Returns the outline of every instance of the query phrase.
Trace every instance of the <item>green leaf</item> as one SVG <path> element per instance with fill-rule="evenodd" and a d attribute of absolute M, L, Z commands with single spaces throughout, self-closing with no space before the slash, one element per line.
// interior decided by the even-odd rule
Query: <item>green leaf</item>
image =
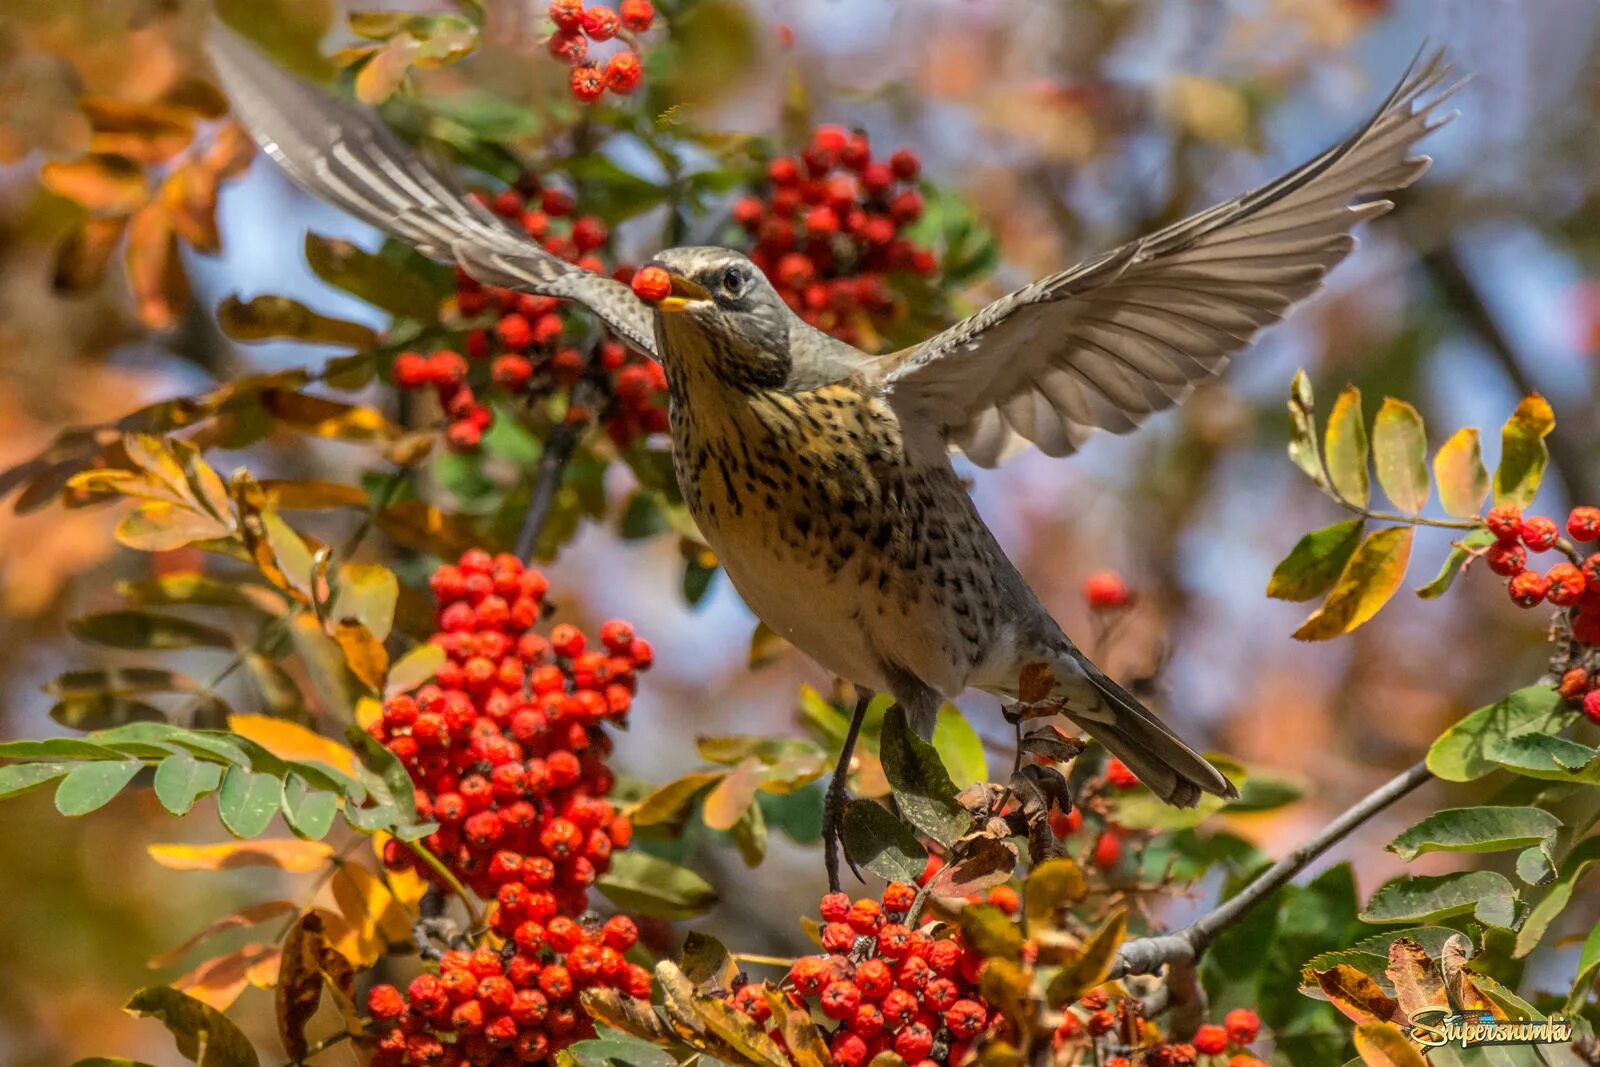
<path fill-rule="evenodd" d="M 612 1033 L 604 1037 L 577 1042 L 567 1047 L 562 1055 L 569 1055 L 575 1067 L 676 1067 L 678 1061 L 668 1053 L 638 1038 Z"/>
<path fill-rule="evenodd" d="M 1487 744 L 1483 754 L 1505 769 L 1526 777 L 1562 782 L 1600 786 L 1600 750 L 1560 737 L 1542 733 L 1528 733 L 1505 738 L 1493 738 Z"/>
<path fill-rule="evenodd" d="M 641 851 L 631 850 L 613 855 L 611 869 L 596 882 L 596 887 L 609 899 L 624 911 L 656 918 L 677 920 L 691 918 L 704 912 L 718 899 L 715 889 L 694 871 Z"/>
<path fill-rule="evenodd" d="M 134 759 L 79 764 L 67 773 L 56 790 L 55 806 L 62 815 L 73 817 L 90 813 L 106 804 L 128 785 L 143 767 L 143 762 Z"/>
<path fill-rule="evenodd" d="M 1563 863 L 1559 876 L 1546 894 L 1532 906 L 1518 930 L 1513 956 L 1522 959 L 1536 948 L 1553 922 L 1565 909 L 1572 898 L 1578 884 L 1595 864 L 1600 862 L 1600 838 L 1589 838 L 1571 852 Z"/>
<path fill-rule="evenodd" d="M 1576 1015 L 1588 999 L 1596 976 L 1600 971 L 1600 924 L 1596 924 L 1590 931 L 1581 949 L 1576 972 L 1576 977 L 1564 1009 L 1567 1015 Z"/>
<path fill-rule="evenodd" d="M 218 793 L 218 810 L 224 826 L 235 836 L 248 839 L 263 833 L 278 810 L 281 785 L 278 779 L 269 774 L 249 771 L 239 767 L 231 767 L 225 774 Z"/>
<path fill-rule="evenodd" d="M 1291 460 L 1318 485 L 1326 490 L 1328 485 L 1314 424 L 1314 398 L 1309 378 L 1304 369 L 1299 369 L 1293 378 L 1288 403 L 1291 421 L 1291 434 L 1287 449 Z"/>
<path fill-rule="evenodd" d="M 1535 392 L 1523 399 L 1502 430 L 1502 454 L 1494 479 L 1494 497 L 1496 504 L 1509 504 L 1524 508 L 1531 504 L 1536 496 L 1548 463 L 1548 448 L 1544 440 L 1554 428 L 1555 422 L 1552 409 L 1543 397 Z"/>
<path fill-rule="evenodd" d="M 1444 561 L 1439 572 L 1431 582 L 1417 589 L 1417 595 L 1423 599 L 1437 599 L 1451 588 L 1472 555 L 1472 550 L 1481 549 L 1494 543 L 1496 537 L 1487 530 L 1479 528 L 1472 531 L 1453 544 L 1452 550 Z"/>
<path fill-rule="evenodd" d="M 261 512 L 260 518 L 272 553 L 287 580 L 292 587 L 308 597 L 312 596 L 316 563 L 314 554 L 297 532 L 275 512 L 270 510 Z"/>
<path fill-rule="evenodd" d="M 62 762 L 37 762 L 0 766 L 0 800 L 17 796 L 62 777 L 73 769 L 73 764 Z"/>
<path fill-rule="evenodd" d="M 1533 686 L 1517 690 L 1498 702 L 1478 709 L 1464 717 L 1436 740 L 1429 750 L 1426 763 L 1433 774 L 1445 780 L 1463 782 L 1482 777 L 1497 768 L 1498 764 L 1486 754 L 1489 744 L 1529 732 L 1554 733 L 1564 728 L 1577 715 L 1551 686 Z"/>
<path fill-rule="evenodd" d="M 1441 504 L 1446 513 L 1459 519 L 1476 515 L 1489 491 L 1490 478 L 1482 459 L 1479 432 L 1476 428 L 1463 428 L 1451 436 L 1440 448 L 1434 457 L 1433 466 L 1434 477 L 1438 485 Z"/>
<path fill-rule="evenodd" d="M 1427 502 L 1431 488 L 1426 456 L 1427 450 L 1426 433 L 1422 417 L 1411 404 L 1387 396 L 1374 420 L 1372 446 L 1378 480 L 1385 493 L 1398 509 L 1409 514 L 1419 514 Z"/>
<path fill-rule="evenodd" d="M 944 705 L 939 709 L 932 739 L 932 745 L 949 774 L 953 784 L 959 790 L 976 783 L 988 781 L 988 766 L 982 740 L 961 712 L 952 705 Z"/>
<path fill-rule="evenodd" d="M 1420 854 L 1436 851 L 1479 853 L 1501 851 L 1533 845 L 1540 845 L 1547 855 L 1561 823 L 1553 814 L 1535 807 L 1481 806 L 1440 810 L 1426 817 L 1396 837 L 1387 847 L 1408 862 Z"/>
<path fill-rule="evenodd" d="M 338 812 L 338 797 L 335 793 L 311 788 L 298 774 L 289 774 L 282 782 L 281 809 L 292 832 L 303 839 L 320 840 L 328 833 Z"/>
<path fill-rule="evenodd" d="M 1505 876 L 1493 871 L 1471 871 L 1439 876 L 1410 876 L 1394 879 L 1378 889 L 1358 918 L 1373 923 L 1430 922 L 1455 915 L 1472 914 L 1480 923 L 1500 929 L 1509 929 L 1514 925 L 1516 910 L 1516 890 Z"/>
<path fill-rule="evenodd" d="M 349 241 L 307 233 L 305 241 L 305 258 L 312 271 L 324 282 L 394 315 L 427 324 L 438 320 L 439 302 L 427 282 L 399 262 L 378 254 L 368 253 Z"/>
<path fill-rule="evenodd" d="M 353 619 L 368 630 L 377 641 L 384 642 L 392 629 L 399 588 L 398 578 L 388 568 L 373 564 L 349 564 L 340 569 L 338 590 L 329 616 L 336 621 Z"/>
<path fill-rule="evenodd" d="M 1344 501 L 1364 508 L 1370 499 L 1369 462 L 1370 449 L 1362 410 L 1360 390 L 1353 385 L 1347 387 L 1340 393 L 1329 416 L 1325 432 L 1324 447 L 1327 465 L 1334 489 Z"/>
<path fill-rule="evenodd" d="M 737 846 L 746 867 L 753 868 L 759 866 L 766 854 L 768 833 L 762 807 L 757 803 L 749 803 L 735 824 L 728 831 Z"/>
<path fill-rule="evenodd" d="M 122 1010 L 134 1016 L 159 1018 L 172 1034 L 180 1054 L 200 1067 L 259 1067 L 259 1059 L 246 1037 L 223 1013 L 170 986 L 151 986 L 136 992 Z"/>
<path fill-rule="evenodd" d="M 72 759 L 103 760 L 115 758 L 117 753 L 103 745 L 77 738 L 51 738 L 40 740 L 26 740 L 0 743 L 0 758 L 36 760 Z"/>
<path fill-rule="evenodd" d="M 359 778 L 374 803 L 373 809 L 360 809 L 347 804 L 346 817 L 356 828 L 367 830 L 395 828 L 400 837 L 409 840 L 416 835 L 405 832 L 418 827 L 414 785 L 403 763 L 387 748 L 360 727 L 353 725 L 346 730 L 347 741 L 360 756 L 363 764 Z"/>
<path fill-rule="evenodd" d="M 720 568 L 713 566 L 707 566 L 695 559 L 686 560 L 682 589 L 685 600 L 692 606 L 698 605 L 708 592 L 712 581 Z"/>
<path fill-rule="evenodd" d="M 1394 526 L 1375 532 L 1363 541 L 1345 568 L 1322 606 L 1292 634 L 1295 639 L 1309 641 L 1330 639 L 1351 632 L 1374 616 L 1399 588 L 1404 578 L 1414 537 L 1414 526 Z"/>
<path fill-rule="evenodd" d="M 222 767 L 215 763 L 201 761 L 185 749 L 167 757 L 158 765 L 154 777 L 154 792 L 166 811 L 178 816 L 186 815 L 198 798 L 216 789 L 222 780 Z"/>
<path fill-rule="evenodd" d="M 927 864 L 927 853 L 910 829 L 885 808 L 872 801 L 858 798 L 850 801 L 843 811 L 841 833 L 845 853 L 860 866 L 888 880 L 914 883 L 921 875 Z"/>
<path fill-rule="evenodd" d="M 623 539 L 630 540 L 649 538 L 667 532 L 670 526 L 657 501 L 656 492 L 645 489 L 641 489 L 634 492 L 627 502 L 619 523 L 619 534 Z"/>
<path fill-rule="evenodd" d="M 233 639 L 223 631 L 178 617 L 151 614 L 137 611 L 113 611 L 83 616 L 69 623 L 68 628 L 80 640 L 124 650 L 160 650 L 199 647 L 230 649 L 234 647 Z"/>
<path fill-rule="evenodd" d="M 1360 542 L 1365 523 L 1361 517 L 1341 521 L 1303 536 L 1290 552 L 1275 568 L 1269 580 L 1266 592 L 1269 597 L 1292 601 L 1304 601 L 1320 595 L 1333 585 L 1345 568 Z"/>
<path fill-rule="evenodd" d="M 912 734 L 904 708 L 896 705 L 885 714 L 879 752 L 885 775 L 892 789 L 896 807 L 911 825 L 934 840 L 947 846 L 953 844 L 970 827 L 971 819 L 957 800 L 957 790 L 934 747 Z"/>
<path fill-rule="evenodd" d="M 1178 808 L 1164 801 L 1142 784 L 1138 788 L 1115 790 L 1110 794 L 1111 816 L 1118 824 L 1133 828 L 1172 831 L 1192 829 L 1228 805 L 1223 798 L 1206 794 L 1197 803 L 1187 808 Z M 1238 788 L 1243 788 L 1247 781 L 1246 769 L 1237 762 L 1226 757 L 1211 755 L 1206 758 Z"/>
<path fill-rule="evenodd" d="M 1300 781 L 1263 772 L 1256 769 L 1249 769 L 1239 785 L 1240 796 L 1226 805 L 1227 811 L 1231 814 L 1272 811 L 1296 802 L 1304 795 L 1304 786 Z"/>

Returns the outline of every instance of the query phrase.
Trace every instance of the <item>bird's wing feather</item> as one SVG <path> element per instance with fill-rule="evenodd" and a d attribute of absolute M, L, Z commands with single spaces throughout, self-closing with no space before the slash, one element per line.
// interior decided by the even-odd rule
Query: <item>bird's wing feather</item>
<path fill-rule="evenodd" d="M 1393 206 L 1377 196 L 1411 185 L 1431 161 L 1409 154 L 1412 144 L 1448 119 L 1431 116 L 1455 85 L 1424 101 L 1446 81 L 1452 70 L 1441 52 L 1412 67 L 1372 118 L 1349 138 L 1275 181 L 1099 257 L 1024 287 L 916 347 L 886 357 L 882 388 L 907 429 L 959 448 L 980 465 L 991 466 L 1030 441 L 1054 457 L 1074 452 L 1095 429 L 1128 433 L 1151 413 L 1181 403 L 1197 382 L 1220 373 L 1233 355 L 1320 286 L 1323 276 L 1356 245 L 1350 230 Z"/>
<path fill-rule="evenodd" d="M 435 258 L 457 260 L 480 282 L 572 300 L 588 307 L 619 335 L 644 352 L 654 354 L 653 314 L 626 286 L 555 257 L 433 171 L 414 151 L 408 148 L 369 110 L 334 98 L 286 72 L 227 29 L 214 29 L 208 47 L 235 113 L 262 148 L 298 186 Z"/>

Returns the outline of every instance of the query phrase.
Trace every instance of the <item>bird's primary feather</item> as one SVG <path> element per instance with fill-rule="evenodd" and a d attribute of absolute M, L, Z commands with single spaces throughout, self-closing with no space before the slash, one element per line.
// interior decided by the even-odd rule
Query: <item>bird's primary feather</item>
<path fill-rule="evenodd" d="M 1413 144 L 1442 122 L 1431 115 L 1455 87 L 1440 90 L 1452 72 L 1441 52 L 1412 67 L 1372 118 L 1349 138 L 1268 185 L 1010 294 L 920 345 L 885 358 L 883 387 L 911 436 L 929 453 L 952 444 L 982 466 L 992 466 L 1029 441 L 1054 457 L 1070 454 L 1097 428 L 1121 434 L 1137 427 L 1147 415 L 1180 403 L 1198 382 L 1216 375 L 1265 328 L 1318 288 L 1326 272 L 1354 248 L 1353 227 L 1393 206 L 1382 195 L 1411 185 L 1428 167 L 1428 157 L 1408 155 Z"/>

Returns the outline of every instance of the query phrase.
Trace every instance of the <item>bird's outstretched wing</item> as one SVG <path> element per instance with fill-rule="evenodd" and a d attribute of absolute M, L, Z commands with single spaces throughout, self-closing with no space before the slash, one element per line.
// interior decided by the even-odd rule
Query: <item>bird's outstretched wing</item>
<path fill-rule="evenodd" d="M 208 48 L 235 113 L 262 148 L 298 186 L 436 258 L 459 261 L 473 276 L 488 284 L 572 300 L 588 307 L 617 334 L 642 351 L 654 354 L 653 314 L 626 286 L 555 257 L 433 171 L 369 110 L 336 99 L 284 71 L 230 31 L 217 26 L 212 32 Z"/>
<path fill-rule="evenodd" d="M 1426 156 L 1409 156 L 1412 144 L 1452 116 L 1436 120 L 1430 115 L 1455 87 L 1439 91 L 1452 69 L 1439 51 L 1411 68 L 1373 117 L 1349 138 L 1272 183 L 1068 270 L 1025 286 L 914 348 L 887 357 L 882 389 L 907 429 L 959 448 L 980 465 L 992 466 L 1027 441 L 1054 457 L 1072 453 L 1097 428 L 1119 433 L 1133 430 L 1148 414 L 1180 403 L 1200 380 L 1220 374 L 1231 356 L 1320 286 L 1323 276 L 1356 245 L 1350 232 L 1357 223 L 1390 210 L 1390 201 L 1373 198 L 1413 183 L 1430 164 Z"/>

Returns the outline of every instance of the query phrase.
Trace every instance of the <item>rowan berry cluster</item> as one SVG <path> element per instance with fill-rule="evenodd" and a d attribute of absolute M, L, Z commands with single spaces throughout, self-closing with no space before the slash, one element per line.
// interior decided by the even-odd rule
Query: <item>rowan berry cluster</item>
<path fill-rule="evenodd" d="M 787 979 L 792 997 L 833 1022 L 828 1034 L 833 1061 L 839 1067 L 861 1067 L 880 1053 L 892 1051 L 911 1067 L 960 1064 L 974 1038 L 989 1028 L 995 1017 L 975 984 L 984 958 L 965 946 L 957 930 L 941 922 L 914 928 L 907 921 L 918 890 L 905 883 L 890 883 L 879 901 L 864 897 L 853 901 L 843 893 L 831 893 L 821 899 L 822 942 L 827 954 L 802 957 L 793 963 Z M 747 985 L 731 994 L 729 1002 L 780 1037 L 760 986 Z"/>
<path fill-rule="evenodd" d="M 914 183 L 921 167 L 917 155 L 902 148 L 886 160 L 874 159 L 865 133 L 827 124 L 816 130 L 809 145 L 796 157 L 778 157 L 768 164 L 766 190 L 743 198 L 734 205 L 733 218 L 755 241 L 750 256 L 790 306 L 809 323 L 853 344 L 877 348 L 877 337 L 897 309 L 897 294 L 889 276 L 900 271 L 929 277 L 939 270 L 935 253 L 904 236 L 903 230 L 923 216 L 924 202 Z"/>
<path fill-rule="evenodd" d="M 620 95 L 632 94 L 641 83 L 643 72 L 636 36 L 650 30 L 656 15 L 652 0 L 622 0 L 616 11 L 599 3 L 584 4 L 582 0 L 550 0 L 547 13 L 556 28 L 547 41 L 547 48 L 553 56 L 571 65 L 570 89 L 574 97 L 584 103 L 596 102 L 607 90 Z M 591 44 L 614 41 L 621 41 L 625 47 L 612 53 L 603 63 L 589 54 Z"/>
<path fill-rule="evenodd" d="M 1143 1016 L 1138 999 L 1111 996 L 1099 989 L 1083 997 L 1068 1009 L 1054 1034 L 1053 1043 L 1058 1062 L 1079 1062 L 1084 1052 L 1091 1052 L 1095 1062 L 1108 1067 L 1189 1067 L 1198 1063 L 1222 1064 L 1221 1056 L 1228 1055 L 1227 1067 L 1265 1067 L 1265 1063 L 1244 1048 L 1259 1039 L 1261 1027 L 1259 1016 L 1252 1009 L 1242 1008 L 1229 1011 L 1221 1024 L 1201 1024 L 1188 1042 L 1169 1041 L 1157 1026 Z"/>
<path fill-rule="evenodd" d="M 373 1067 L 463 1067 L 488 1064 L 498 1067 L 545 1062 L 570 1043 L 593 1035 L 593 1026 L 578 1002 L 578 991 L 592 987 L 616 988 L 636 997 L 649 997 L 652 977 L 645 968 L 626 962 L 623 956 L 635 943 L 639 934 L 632 920 L 620 915 L 585 923 L 558 916 L 551 920 L 534 947 L 519 937 L 512 953 L 481 947 L 471 952 L 456 950 L 444 953 L 437 973 L 423 973 L 412 980 L 404 994 L 392 985 L 375 985 L 366 1000 L 370 1017 L 384 1029 L 374 1046 Z"/>
<path fill-rule="evenodd" d="M 426 354 L 410 350 L 397 356 L 391 369 L 395 383 L 404 390 L 434 389 L 449 420 L 445 440 L 459 451 L 476 450 L 495 415 L 479 396 L 494 393 L 519 401 L 571 389 L 589 369 L 600 388 L 599 413 L 613 439 L 622 445 L 642 434 L 664 432 L 668 421 L 662 402 L 666 387 L 664 372 L 654 360 L 630 351 L 621 341 L 607 334 L 597 341 L 583 342 L 581 333 L 586 327 L 569 315 L 568 305 L 555 299 L 481 284 L 458 268 L 455 292 L 446 308 L 446 319 L 463 325 L 465 355 L 449 347 Z M 532 175 L 496 195 L 478 197 L 491 210 L 519 227 L 552 254 L 595 273 L 606 273 L 607 265 L 601 257 L 609 238 L 607 226 L 594 216 L 576 216 L 574 199 L 562 190 L 542 188 Z M 569 421 L 587 420 L 589 411 L 575 405 L 566 412 Z M 630 278 L 632 269 L 624 266 L 613 273 L 620 279 Z M 592 369 L 581 345 L 594 345 Z"/>
<path fill-rule="evenodd" d="M 605 798 L 615 781 L 606 761 L 612 745 L 602 725 L 623 720 L 631 706 L 637 674 L 651 666 L 653 651 L 624 621 L 607 622 L 594 649 L 577 627 L 561 623 L 544 636 L 532 631 L 546 611 L 547 579 L 515 557 L 472 550 L 432 575 L 438 630 L 430 640 L 448 655 L 431 683 L 388 700 L 370 730 L 407 768 L 416 787 L 419 816 L 441 824 L 423 842 L 464 886 L 492 903 L 490 928 L 508 943 L 505 951 L 447 955 L 439 975 L 423 975 L 411 984 L 407 1014 L 387 986 L 374 991 L 373 1016 L 397 1019 L 406 1043 L 392 1039 L 393 1064 L 469 1064 L 531 1062 L 593 1031 L 574 999 L 583 987 L 608 986 L 648 996 L 650 975 L 621 958 L 636 936 L 631 920 L 618 916 L 601 925 L 588 916 L 588 888 L 609 867 L 612 851 L 630 843 L 632 826 Z M 441 882 L 409 849 L 391 841 L 383 860 L 392 869 L 410 869 Z"/>

